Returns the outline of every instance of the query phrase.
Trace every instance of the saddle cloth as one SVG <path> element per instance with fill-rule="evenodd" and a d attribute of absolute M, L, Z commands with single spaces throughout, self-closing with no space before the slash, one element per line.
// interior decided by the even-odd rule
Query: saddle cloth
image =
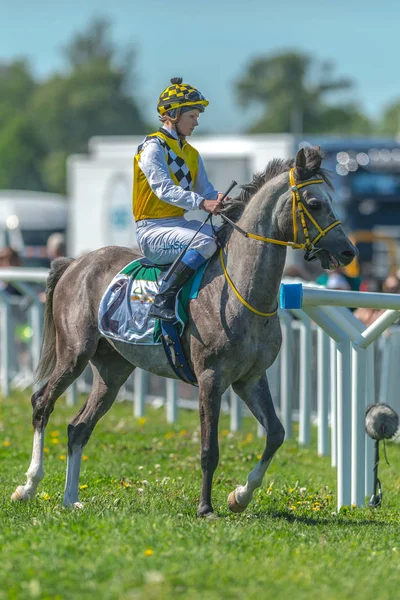
<path fill-rule="evenodd" d="M 151 305 L 158 291 L 160 282 L 165 271 L 161 267 L 143 265 L 140 258 L 128 264 L 116 275 L 109 285 L 100 303 L 98 317 L 98 326 L 101 334 L 112 339 L 138 345 L 152 345 L 161 343 L 161 327 L 159 321 L 148 316 Z M 177 296 L 176 306 L 177 328 L 181 336 L 188 320 L 187 309 L 189 301 L 197 297 L 201 282 L 207 263 L 205 263 L 184 286 Z"/>

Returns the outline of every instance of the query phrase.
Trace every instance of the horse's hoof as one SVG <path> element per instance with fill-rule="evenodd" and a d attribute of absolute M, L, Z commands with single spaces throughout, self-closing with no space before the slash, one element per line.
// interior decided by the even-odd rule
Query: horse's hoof
<path fill-rule="evenodd" d="M 211 505 L 200 505 L 197 512 L 197 516 L 203 518 L 213 518 L 211 517 L 215 514 Z"/>
<path fill-rule="evenodd" d="M 233 491 L 229 494 L 228 499 L 228 506 L 230 510 L 234 513 L 243 513 L 247 506 L 243 506 L 238 503 L 236 499 L 235 492 L 236 491 Z"/>
<path fill-rule="evenodd" d="M 30 495 L 25 492 L 24 486 L 18 486 L 15 491 L 11 496 L 11 501 L 27 501 L 30 499 L 29 496 Z"/>

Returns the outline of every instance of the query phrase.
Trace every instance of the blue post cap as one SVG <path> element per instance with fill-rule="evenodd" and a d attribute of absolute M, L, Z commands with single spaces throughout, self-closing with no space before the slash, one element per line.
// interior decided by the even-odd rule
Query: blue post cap
<path fill-rule="evenodd" d="M 280 309 L 298 309 L 302 308 L 303 292 L 303 287 L 301 283 L 287 284 L 282 283 L 280 287 Z"/>

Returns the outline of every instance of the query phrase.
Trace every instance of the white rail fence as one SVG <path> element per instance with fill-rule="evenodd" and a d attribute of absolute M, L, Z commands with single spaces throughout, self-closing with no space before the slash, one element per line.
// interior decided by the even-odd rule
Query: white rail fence
<path fill-rule="evenodd" d="M 373 490 L 373 445 L 364 432 L 364 414 L 366 405 L 380 401 L 387 402 L 399 411 L 398 393 L 400 376 L 397 364 L 400 346 L 400 327 L 391 326 L 400 316 L 400 295 L 336 291 L 283 283 L 281 289 L 281 307 L 280 314 L 283 336 L 283 343 L 279 359 L 268 372 L 271 391 L 288 437 L 293 437 L 293 421 L 299 420 L 299 444 L 306 445 L 310 444 L 312 422 L 318 426 L 318 454 L 331 456 L 332 466 L 337 467 L 337 485 L 338 507 L 351 504 L 362 506 Z M 12 387 L 25 388 L 31 384 L 34 370 L 39 358 L 43 320 L 43 305 L 33 284 L 46 283 L 47 271 L 43 269 L 10 268 L 1 270 L 0 279 L 11 283 L 22 295 L 13 297 L 4 291 L 0 292 L 0 392 L 5 396 L 9 394 Z M 137 369 L 121 391 L 120 398 L 132 400 L 136 418 L 144 415 L 147 401 L 166 408 L 166 419 L 172 423 L 177 421 L 179 408 L 197 408 L 197 389 L 180 382 L 161 379 Z M 230 424 L 232 432 L 241 428 L 243 416 L 250 414 L 237 396 L 230 389 L 223 397 L 223 410 L 230 411 Z M 369 307 L 386 309 L 385 313 L 368 329 L 345 307 Z M 67 392 L 67 404 L 76 404 L 78 392 L 89 390 L 91 375 L 87 372 Z M 21 317 L 30 334 L 23 349 L 16 352 L 15 328 L 18 323 L 21 328 Z M 379 347 L 375 342 L 390 325 L 390 330 L 379 341 Z M 257 426 L 258 435 L 265 435 L 264 428 Z"/>

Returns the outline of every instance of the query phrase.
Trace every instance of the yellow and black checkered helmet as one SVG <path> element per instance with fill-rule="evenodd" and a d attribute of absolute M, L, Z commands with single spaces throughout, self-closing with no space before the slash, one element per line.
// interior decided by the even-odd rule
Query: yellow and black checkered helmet
<path fill-rule="evenodd" d="M 182 78 L 173 78 L 170 80 L 172 85 L 168 86 L 161 94 L 158 101 L 157 108 L 159 115 L 163 116 L 168 112 L 173 109 L 192 106 L 198 109 L 202 112 L 208 106 L 209 102 L 199 91 L 189 84 L 182 83 Z"/>

